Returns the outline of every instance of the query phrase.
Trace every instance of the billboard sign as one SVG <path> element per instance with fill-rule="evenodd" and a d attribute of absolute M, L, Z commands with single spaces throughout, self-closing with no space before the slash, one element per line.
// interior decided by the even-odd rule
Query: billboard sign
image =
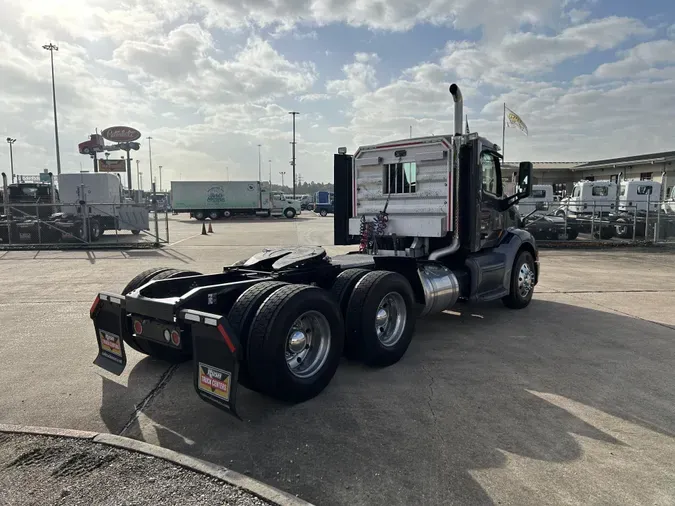
<path fill-rule="evenodd" d="M 112 160 L 98 159 L 99 168 L 99 172 L 122 172 L 122 173 L 126 172 L 126 167 L 125 160 Z"/>
<path fill-rule="evenodd" d="M 102 131 L 101 134 L 106 140 L 117 143 L 121 143 L 135 141 L 141 137 L 141 133 L 137 130 L 133 128 L 125 126 L 112 126 L 114 127 L 109 127 Z"/>

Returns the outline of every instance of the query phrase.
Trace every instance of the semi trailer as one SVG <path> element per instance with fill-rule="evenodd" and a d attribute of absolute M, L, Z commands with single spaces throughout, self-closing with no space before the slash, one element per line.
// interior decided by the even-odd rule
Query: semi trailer
<path fill-rule="evenodd" d="M 115 374 L 121 374 L 127 363 L 126 348 L 171 362 L 192 360 L 193 386 L 200 399 L 237 416 L 237 393 L 241 386 L 284 401 L 303 402 L 319 394 L 332 380 L 342 355 L 375 367 L 391 366 L 403 357 L 413 338 L 416 319 L 448 310 L 460 300 L 476 303 L 501 299 L 507 308 L 522 309 L 529 305 L 539 277 L 538 251 L 533 235 L 517 227 L 518 218 L 513 206 L 530 194 L 532 163 L 520 163 L 517 192 L 506 196 L 502 189 L 500 147 L 475 133 L 463 134 L 463 100 L 458 85 L 449 86 L 455 105 L 454 134 L 400 140 L 361 147 L 351 156 L 341 148 L 334 158 L 335 189 L 334 244 L 352 245 L 353 251 L 330 258 L 321 246 L 269 248 L 212 274 L 157 267 L 138 274 L 120 293 L 98 292 L 89 310 L 99 351 L 94 363 Z"/>
<path fill-rule="evenodd" d="M 213 220 L 237 215 L 282 216 L 291 219 L 301 213 L 301 202 L 285 198 L 283 192 L 270 192 L 264 189 L 259 181 L 171 181 L 172 204 L 174 214 L 181 213 L 190 213 L 190 217 L 202 220 L 209 218 Z"/>

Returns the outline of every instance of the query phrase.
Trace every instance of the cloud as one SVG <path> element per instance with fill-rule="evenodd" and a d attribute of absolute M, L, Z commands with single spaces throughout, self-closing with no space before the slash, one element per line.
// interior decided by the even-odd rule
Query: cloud
<path fill-rule="evenodd" d="M 268 42 L 257 36 L 251 36 L 232 60 L 217 59 L 214 55 L 214 45 L 210 34 L 196 24 L 181 25 L 171 32 L 164 42 L 152 41 L 141 45 L 133 44 L 123 44 L 116 50 L 109 65 L 129 72 L 131 78 L 141 85 L 152 95 L 184 107 L 193 107 L 196 103 L 207 115 L 213 104 L 268 101 L 283 96 L 303 94 L 311 89 L 318 77 L 314 64 L 310 62 L 291 62 L 277 52 Z"/>
<path fill-rule="evenodd" d="M 620 54 L 624 57 L 621 60 L 600 65 L 593 73 L 593 77 L 603 79 L 616 79 L 635 76 L 639 73 L 648 70 L 656 65 L 667 63 L 675 63 L 675 41 L 669 40 L 657 40 L 640 44 L 627 51 Z"/>
<path fill-rule="evenodd" d="M 271 1 L 249 0 L 245 1 L 225 0 L 203 0 L 195 3 L 208 12 L 206 18 L 210 24 L 224 28 L 239 28 L 243 25 L 253 24 L 264 27 L 279 24 L 285 25 L 302 24 L 321 27 L 329 24 L 340 23 L 377 30 L 392 31 L 406 31 L 418 24 L 426 23 L 436 25 L 453 26 L 459 29 L 470 29 L 485 25 L 492 34 L 524 24 L 545 25 L 551 23 L 559 16 L 564 2 L 560 0 L 504 0 L 497 2 L 490 0 L 438 0 L 421 4 L 415 0 L 374 0 L 367 2 L 360 0 L 316 0 L 309 2 L 302 0 L 279 0 Z"/>
<path fill-rule="evenodd" d="M 587 54 L 593 51 L 611 49 L 633 36 L 643 36 L 653 32 L 641 22 L 632 18 L 610 17 L 566 28 L 556 35 L 549 36 L 532 32 L 521 32 L 508 34 L 496 45 L 486 45 L 480 42 L 452 41 L 448 42 L 445 49 L 446 55 L 440 62 L 445 69 L 452 70 L 458 77 L 474 80 L 495 81 L 506 75 L 531 75 L 550 71 L 557 65 L 567 60 Z"/>
<path fill-rule="evenodd" d="M 354 53 L 354 62 L 343 66 L 343 71 L 345 75 L 345 79 L 327 81 L 326 88 L 329 94 L 333 94 L 344 97 L 354 97 L 368 92 L 377 86 L 377 82 L 375 64 L 379 63 L 379 57 L 373 53 L 361 53 Z"/>

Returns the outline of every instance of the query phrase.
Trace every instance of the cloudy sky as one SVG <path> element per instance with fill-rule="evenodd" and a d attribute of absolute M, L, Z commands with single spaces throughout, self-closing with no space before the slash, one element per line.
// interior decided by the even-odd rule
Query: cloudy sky
<path fill-rule="evenodd" d="M 279 171 L 290 171 L 291 110 L 297 110 L 298 171 L 305 180 L 332 180 L 332 154 L 341 144 L 353 151 L 357 145 L 408 137 L 411 125 L 414 136 L 451 132 L 452 107 L 447 85 L 456 81 L 462 88 L 471 129 L 501 144 L 502 105 L 505 101 L 529 125 L 530 137 L 507 129 L 506 156 L 507 160 L 576 161 L 675 149 L 673 122 L 675 114 L 675 2 L 665 0 L 273 0 L 0 0 L 0 135 L 15 137 L 15 172 L 25 174 L 55 168 L 49 53 L 40 47 L 51 40 L 59 46 L 55 59 L 61 154 L 64 172 L 90 168 L 90 158 L 77 153 L 77 145 L 96 129 L 123 123 L 153 137 L 153 166 L 164 165 L 164 179 L 223 179 L 229 166 L 230 178 L 257 179 L 258 144 L 262 144 L 263 178 L 268 179 L 271 158 L 274 181 L 280 181 Z M 147 186 L 148 150 L 144 137 L 138 157 Z M 8 145 L 1 143 L 1 168 L 8 173 Z"/>

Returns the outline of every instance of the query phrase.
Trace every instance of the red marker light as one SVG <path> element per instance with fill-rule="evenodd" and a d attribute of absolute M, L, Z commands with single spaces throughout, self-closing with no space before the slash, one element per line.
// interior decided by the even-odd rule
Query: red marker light
<path fill-rule="evenodd" d="M 143 330 L 143 328 L 142 324 L 139 320 L 135 320 L 133 324 L 134 332 L 139 335 L 142 334 Z"/>
<path fill-rule="evenodd" d="M 100 302 L 100 298 L 98 294 L 90 308 L 90 316 L 93 316 L 94 312 L 98 309 L 98 306 Z"/>
<path fill-rule="evenodd" d="M 178 331 L 174 330 L 171 333 L 171 339 L 172 343 L 176 346 L 179 346 L 180 344 L 180 335 Z"/>

